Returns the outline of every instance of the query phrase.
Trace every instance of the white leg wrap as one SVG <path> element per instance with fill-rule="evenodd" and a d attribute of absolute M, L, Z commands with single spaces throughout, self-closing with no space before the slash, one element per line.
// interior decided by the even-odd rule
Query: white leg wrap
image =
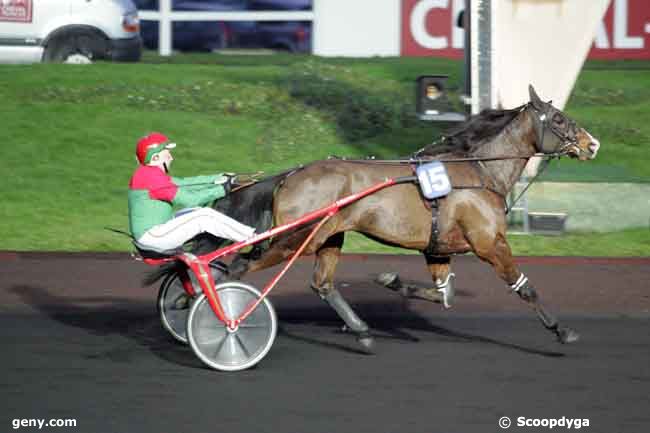
<path fill-rule="evenodd" d="M 451 283 L 451 278 L 456 276 L 455 274 L 450 272 L 444 281 L 440 279 L 436 279 L 436 283 L 437 291 L 443 294 L 443 304 L 445 308 L 451 308 L 451 302 L 454 296 L 454 292 Z"/>
<path fill-rule="evenodd" d="M 513 291 L 518 292 L 520 289 L 522 287 L 527 283 L 528 279 L 522 272 L 519 277 L 515 283 L 510 286 Z"/>

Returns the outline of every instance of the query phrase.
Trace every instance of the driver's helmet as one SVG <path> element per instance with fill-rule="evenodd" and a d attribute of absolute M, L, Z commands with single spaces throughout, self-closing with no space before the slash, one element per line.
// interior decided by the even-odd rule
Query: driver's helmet
<path fill-rule="evenodd" d="M 170 141 L 163 133 L 153 132 L 138 140 L 136 148 L 136 155 L 140 164 L 145 165 L 149 163 L 154 155 L 165 149 L 172 149 L 176 147 L 176 144 Z"/>

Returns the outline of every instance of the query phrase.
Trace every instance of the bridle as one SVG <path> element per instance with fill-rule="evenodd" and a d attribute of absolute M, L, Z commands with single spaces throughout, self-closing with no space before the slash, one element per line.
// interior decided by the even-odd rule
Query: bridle
<path fill-rule="evenodd" d="M 577 123 L 563 114 L 560 110 L 555 109 L 550 102 L 545 104 L 545 110 L 540 110 L 534 102 L 530 102 L 524 107 L 530 107 L 536 116 L 534 117 L 537 134 L 536 149 L 544 155 L 555 156 L 562 156 L 567 154 L 572 147 L 576 147 L 578 143 L 577 135 L 578 131 Z M 546 131 L 550 131 L 552 135 L 547 135 Z"/>

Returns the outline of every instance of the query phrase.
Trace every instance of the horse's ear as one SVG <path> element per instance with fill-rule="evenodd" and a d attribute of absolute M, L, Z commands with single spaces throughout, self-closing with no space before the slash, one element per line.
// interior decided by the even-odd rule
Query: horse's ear
<path fill-rule="evenodd" d="M 536 109 L 541 110 L 543 110 L 544 106 L 544 104 L 540 97 L 537 94 L 533 86 L 529 84 L 529 89 L 530 101 Z"/>

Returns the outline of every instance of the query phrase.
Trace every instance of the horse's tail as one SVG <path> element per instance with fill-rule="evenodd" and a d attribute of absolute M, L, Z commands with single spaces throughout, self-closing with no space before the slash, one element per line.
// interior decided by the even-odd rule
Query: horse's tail
<path fill-rule="evenodd" d="M 153 285 L 158 281 L 177 271 L 178 268 L 182 266 L 182 264 L 178 262 L 173 262 L 166 264 L 162 265 L 146 274 L 142 281 L 142 285 L 145 286 Z"/>

